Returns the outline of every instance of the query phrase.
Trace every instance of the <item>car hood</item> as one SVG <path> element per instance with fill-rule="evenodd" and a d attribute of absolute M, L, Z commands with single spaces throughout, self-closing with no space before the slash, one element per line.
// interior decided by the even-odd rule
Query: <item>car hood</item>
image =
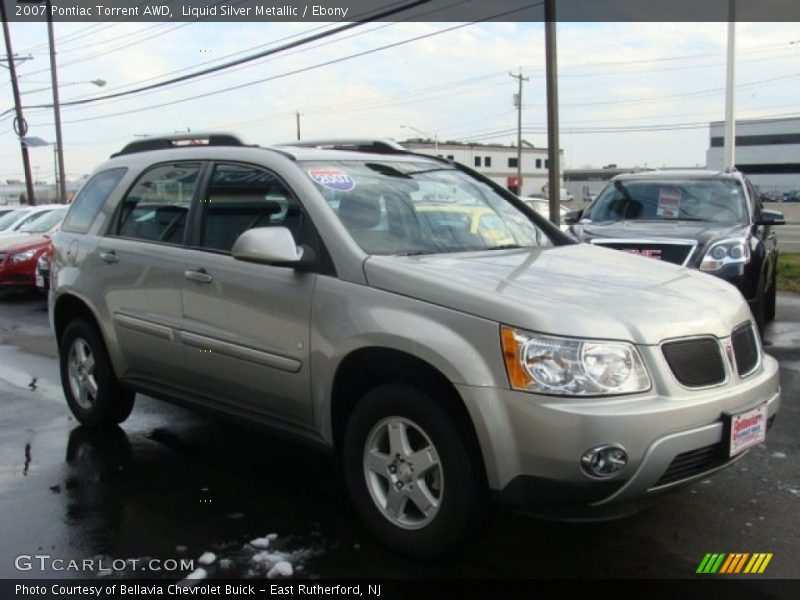
<path fill-rule="evenodd" d="M 0 240 L 0 248 L 6 253 L 17 253 L 26 251 L 32 249 L 36 249 L 45 247 L 51 243 L 50 238 L 42 235 L 22 234 L 18 235 L 25 235 L 25 238 L 13 244 L 9 245 L 5 243 L 5 239 Z"/>
<path fill-rule="evenodd" d="M 684 221 L 618 221 L 597 223 L 587 222 L 582 222 L 572 226 L 571 231 L 580 239 L 584 241 L 600 238 L 655 239 L 684 239 L 697 241 L 700 248 L 711 241 L 745 235 L 748 226 L 741 224 L 716 223 Z"/>
<path fill-rule="evenodd" d="M 20 233 L 15 233 L 9 234 L 0 237 L 0 250 L 7 251 L 8 249 L 23 243 L 29 242 L 36 238 L 41 237 L 38 235 L 27 233 Z"/>
<path fill-rule="evenodd" d="M 409 257 L 372 256 L 365 262 L 365 273 L 370 286 L 479 316 L 494 321 L 539 332 L 567 336 L 627 340 L 642 344 L 656 344 L 668 338 L 706 334 L 727 337 L 733 328 L 752 317 L 747 304 L 734 287 L 718 278 L 685 268 L 586 244 L 568 246 Z"/>

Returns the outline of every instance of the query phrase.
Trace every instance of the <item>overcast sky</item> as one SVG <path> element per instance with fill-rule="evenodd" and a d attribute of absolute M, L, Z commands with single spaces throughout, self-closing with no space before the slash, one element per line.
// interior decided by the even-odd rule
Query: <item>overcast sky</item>
<path fill-rule="evenodd" d="M 523 90 L 523 137 L 537 146 L 546 147 L 545 123 L 544 36 L 542 23 L 504 23 L 460 26 L 456 23 L 386 23 L 365 25 L 338 36 L 201 79 L 134 96 L 63 109 L 66 168 L 70 180 L 84 174 L 136 136 L 186 130 L 227 130 L 239 133 L 249 143 L 269 144 L 295 138 L 295 110 L 300 111 L 303 138 L 374 136 L 401 139 L 420 135 L 400 125 L 408 125 L 445 140 L 509 143 L 515 139 L 516 113 L 511 100 L 517 84 L 507 73 L 520 67 L 530 79 Z M 704 166 L 709 122 L 724 117 L 726 23 L 559 23 L 558 38 L 560 116 L 566 168 L 615 164 L 622 166 Z M 63 102 L 128 89 L 215 64 L 287 41 L 283 38 L 320 30 L 320 24 L 125 23 L 85 24 L 58 23 L 55 31 Z M 742 118 L 800 115 L 800 23 L 740 23 L 737 27 L 737 117 Z M 51 103 L 45 23 L 10 24 L 15 54 L 35 57 L 18 67 L 25 106 Z M 22 178 L 20 152 L 8 116 L 0 118 L 0 179 Z M 53 142 L 53 110 L 28 110 L 29 134 Z M 53 181 L 53 150 L 38 147 L 30 152 L 39 179 Z M 416 41 L 290 75 L 285 73 L 422 36 Z M 5 69 L 0 74 L 0 113 L 14 105 Z M 277 76 L 272 80 L 201 98 L 196 96 Z M 663 127 L 677 124 L 682 128 L 665 131 L 636 131 L 643 127 Z M 103 90 L 83 82 L 99 78 L 108 82 Z"/>

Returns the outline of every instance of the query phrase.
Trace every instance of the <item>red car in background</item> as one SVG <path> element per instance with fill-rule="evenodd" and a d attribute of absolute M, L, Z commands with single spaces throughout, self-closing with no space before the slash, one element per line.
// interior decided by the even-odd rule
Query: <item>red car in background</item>
<path fill-rule="evenodd" d="M 36 287 L 36 267 L 40 257 L 47 252 L 52 253 L 52 242 L 48 236 L 32 236 L 26 240 L 0 250 L 0 288 L 17 287 L 27 287 L 32 288 Z"/>

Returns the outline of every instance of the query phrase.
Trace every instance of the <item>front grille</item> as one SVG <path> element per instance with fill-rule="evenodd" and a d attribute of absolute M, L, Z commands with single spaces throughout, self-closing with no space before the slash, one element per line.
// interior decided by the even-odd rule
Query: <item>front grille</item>
<path fill-rule="evenodd" d="M 755 332 L 752 326 L 749 324 L 734 331 L 732 335 L 732 344 L 738 372 L 739 376 L 742 377 L 750 373 L 757 367 L 759 358 L 759 352 L 758 343 L 755 337 Z"/>
<path fill-rule="evenodd" d="M 662 349 L 663 355 L 676 378 L 683 386 L 691 388 L 699 388 L 723 383 L 726 378 L 724 363 L 719 344 L 714 338 L 699 338 L 698 339 L 680 340 L 663 344 Z"/>
<path fill-rule="evenodd" d="M 723 465 L 729 460 L 721 443 L 712 445 L 679 454 L 672 461 L 667 469 L 654 486 L 658 487 L 679 481 L 698 475 Z"/>
<path fill-rule="evenodd" d="M 692 244 L 683 244 L 647 242 L 640 242 L 620 240 L 611 241 L 599 240 L 593 240 L 595 244 L 605 247 L 611 248 L 676 264 L 683 265 L 693 248 Z"/>

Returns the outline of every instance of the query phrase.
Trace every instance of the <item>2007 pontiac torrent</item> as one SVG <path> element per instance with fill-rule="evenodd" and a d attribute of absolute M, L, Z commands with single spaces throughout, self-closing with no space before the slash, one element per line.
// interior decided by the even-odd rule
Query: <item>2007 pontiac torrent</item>
<path fill-rule="evenodd" d="M 136 140 L 97 168 L 78 194 L 54 242 L 49 311 L 59 347 L 63 390 L 72 413 L 86 426 L 109 426 L 127 419 L 137 391 L 303 437 L 339 453 L 355 507 L 372 533 L 395 550 L 416 556 L 437 556 L 454 547 L 476 524 L 492 496 L 529 512 L 570 518 L 617 517 L 658 493 L 731 464 L 764 440 L 779 405 L 778 365 L 763 351 L 748 305 L 733 285 L 698 271 L 576 242 L 490 180 L 463 165 L 406 151 L 389 140 L 344 140 L 266 147 L 244 145 L 236 136 L 221 133 Z"/>

